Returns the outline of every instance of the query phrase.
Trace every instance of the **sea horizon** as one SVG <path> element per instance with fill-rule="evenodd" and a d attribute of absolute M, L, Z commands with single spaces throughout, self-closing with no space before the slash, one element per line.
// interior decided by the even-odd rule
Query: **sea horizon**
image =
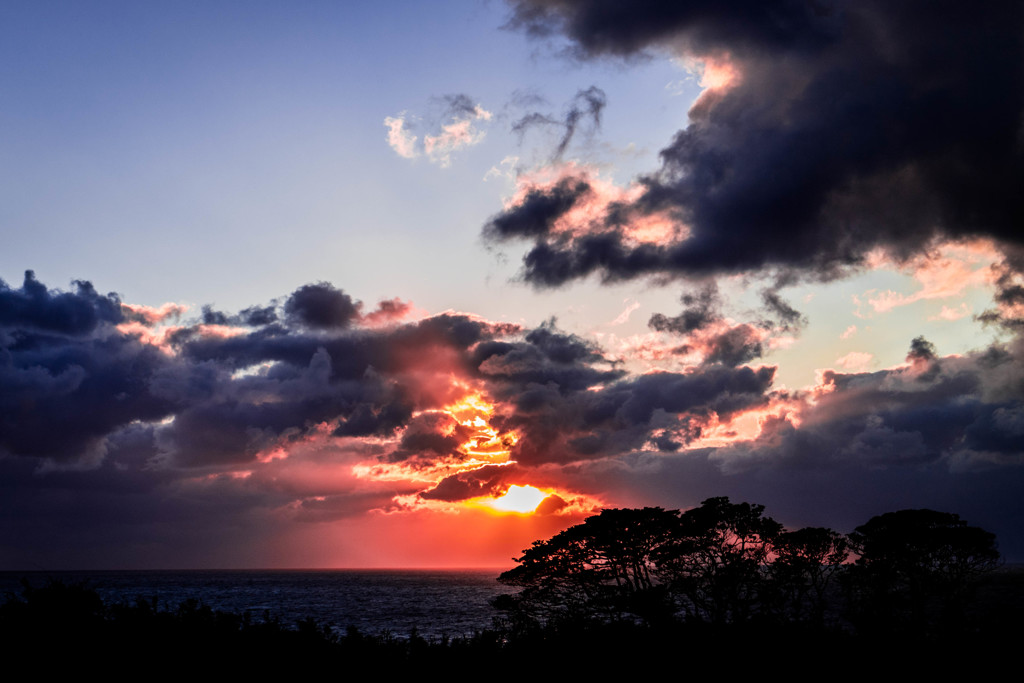
<path fill-rule="evenodd" d="M 434 569 L 406 568 L 364 569 L 358 568 L 308 569 L 91 570 L 54 570 L 0 571 L 0 592 L 7 601 L 22 594 L 24 582 L 36 590 L 53 580 L 84 585 L 95 592 L 108 604 L 148 601 L 158 609 L 173 610 L 191 600 L 215 610 L 244 614 L 255 620 L 277 619 L 289 627 L 308 617 L 340 633 L 351 626 L 366 634 L 390 633 L 400 637 L 414 632 L 426 638 L 465 636 L 489 628 L 498 614 L 489 604 L 494 597 L 510 591 L 496 580 L 501 570 L 490 568 Z"/>

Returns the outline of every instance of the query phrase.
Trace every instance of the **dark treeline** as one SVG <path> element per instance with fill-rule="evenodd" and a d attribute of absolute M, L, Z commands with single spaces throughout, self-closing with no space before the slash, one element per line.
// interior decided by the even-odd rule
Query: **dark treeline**
<path fill-rule="evenodd" d="M 677 622 L 718 626 L 783 625 L 850 631 L 863 635 L 909 634 L 922 637 L 971 629 L 968 608 L 976 577 L 1000 565 L 995 536 L 962 520 L 956 514 L 925 510 L 903 510 L 876 516 L 847 536 L 827 528 L 804 528 L 787 532 L 759 506 L 717 497 L 685 512 L 660 508 L 607 509 L 545 541 L 536 541 L 517 561 L 519 566 L 501 575 L 499 582 L 522 589 L 497 601 L 514 630 L 530 630 L 548 626 L 623 621 L 656 626 Z"/>
<path fill-rule="evenodd" d="M 41 588 L 28 585 L 0 606 L 0 639 L 11 662 L 30 662 L 34 673 L 90 670 L 131 678 L 155 674 L 320 675 L 334 670 L 354 676 L 442 672 L 445 678 L 521 679 L 531 671 L 550 676 L 627 672 L 659 674 L 668 666 L 691 675 L 750 675 L 784 660 L 788 678 L 803 679 L 831 670 L 864 671 L 864 667 L 912 667 L 915 671 L 948 672 L 951 667 L 968 667 L 976 672 L 1012 656 L 1023 634 L 1019 577 L 1007 572 L 986 573 L 1000 563 L 994 536 L 950 513 L 907 509 L 874 517 L 847 536 L 822 527 L 786 531 L 759 506 L 716 497 L 685 513 L 657 508 L 605 510 L 547 540 L 535 542 L 499 580 L 520 590 L 497 599 L 494 627 L 468 636 L 427 640 L 416 634 L 364 634 L 351 627 L 343 632 L 309 618 L 289 626 L 268 615 L 254 620 L 249 615 L 218 611 L 190 599 L 174 608 L 141 598 L 129 603 L 105 604 L 89 586 L 53 581 Z"/>

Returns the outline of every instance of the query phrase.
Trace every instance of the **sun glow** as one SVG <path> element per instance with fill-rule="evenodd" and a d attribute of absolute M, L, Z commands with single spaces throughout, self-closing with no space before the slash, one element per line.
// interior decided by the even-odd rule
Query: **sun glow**
<path fill-rule="evenodd" d="M 543 500 L 550 494 L 529 485 L 511 485 L 502 497 L 482 501 L 482 505 L 504 512 L 513 512 L 525 514 L 534 512 Z"/>

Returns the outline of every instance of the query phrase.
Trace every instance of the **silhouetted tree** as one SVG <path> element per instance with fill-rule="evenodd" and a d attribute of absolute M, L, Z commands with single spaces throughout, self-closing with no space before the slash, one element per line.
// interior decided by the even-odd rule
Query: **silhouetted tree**
<path fill-rule="evenodd" d="M 518 594 L 502 596 L 494 602 L 517 626 L 578 622 L 624 625 L 665 623 L 680 615 L 692 624 L 740 625 L 780 618 L 822 628 L 833 594 L 832 581 L 840 575 L 850 600 L 850 615 L 862 630 L 881 627 L 925 630 L 927 625 L 941 621 L 945 626 L 960 623 L 972 578 L 999 563 L 993 535 L 960 519 L 957 515 L 926 510 L 905 510 L 874 517 L 848 537 L 826 528 L 806 528 L 787 532 L 758 505 L 731 502 L 725 497 L 715 497 L 684 513 L 657 508 L 609 509 L 525 550 L 514 568 L 500 575 L 499 582 L 522 589 Z M 852 550 L 859 556 L 854 566 L 847 563 Z"/>
<path fill-rule="evenodd" d="M 771 575 L 784 616 L 800 621 L 810 621 L 819 626 L 823 625 L 829 586 L 848 558 L 850 545 L 847 537 L 831 529 L 816 527 L 809 527 L 779 534 L 774 540 L 774 559 L 771 565 Z"/>
<path fill-rule="evenodd" d="M 956 514 L 921 509 L 892 512 L 877 516 L 855 530 L 850 536 L 859 558 L 847 574 L 855 616 L 864 628 L 889 630 L 908 627 L 917 632 L 924 632 L 930 623 L 940 622 L 946 627 L 954 627 L 962 621 L 964 605 L 974 577 L 997 566 L 1000 558 L 994 535 L 978 527 L 970 526 Z"/>
<path fill-rule="evenodd" d="M 666 616 L 672 612 L 665 591 L 655 576 L 654 557 L 660 547 L 671 539 L 678 525 L 678 513 L 657 508 L 638 509 L 607 509 L 545 541 L 537 541 L 517 559 L 518 566 L 502 574 L 498 580 L 506 585 L 522 587 L 521 593 L 496 601 L 497 606 L 537 621 L 556 619 L 600 618 L 606 620 L 631 615 L 649 621 Z"/>
<path fill-rule="evenodd" d="M 655 558 L 660 576 L 680 599 L 680 606 L 687 618 L 721 624 L 747 621 L 760 610 L 762 599 L 768 588 L 766 569 L 773 541 L 782 531 L 782 524 L 763 514 L 764 506 L 745 503 L 731 503 L 726 496 L 706 499 L 701 505 L 682 514 L 677 532 L 668 543 L 660 545 Z"/>

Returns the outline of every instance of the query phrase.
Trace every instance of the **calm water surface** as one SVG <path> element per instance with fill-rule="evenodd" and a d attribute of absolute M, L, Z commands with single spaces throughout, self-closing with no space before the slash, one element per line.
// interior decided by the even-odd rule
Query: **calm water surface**
<path fill-rule="evenodd" d="M 185 600 L 194 599 L 214 609 L 251 614 L 254 619 L 263 619 L 265 612 L 289 625 L 308 616 L 342 631 L 350 625 L 369 635 L 387 631 L 399 636 L 407 636 L 414 627 L 425 638 L 465 635 L 490 627 L 495 613 L 488 600 L 509 590 L 496 582 L 498 572 L 491 570 L 431 571 L 413 570 L 281 570 L 238 570 L 234 571 L 92 571 L 70 572 L 0 572 L 0 597 L 5 600 L 9 593 L 21 594 L 21 578 L 27 578 L 34 587 L 42 587 L 51 578 L 72 582 L 84 581 L 107 602 L 133 602 L 138 598 L 149 601 L 156 599 L 161 608 L 173 608 Z"/>

